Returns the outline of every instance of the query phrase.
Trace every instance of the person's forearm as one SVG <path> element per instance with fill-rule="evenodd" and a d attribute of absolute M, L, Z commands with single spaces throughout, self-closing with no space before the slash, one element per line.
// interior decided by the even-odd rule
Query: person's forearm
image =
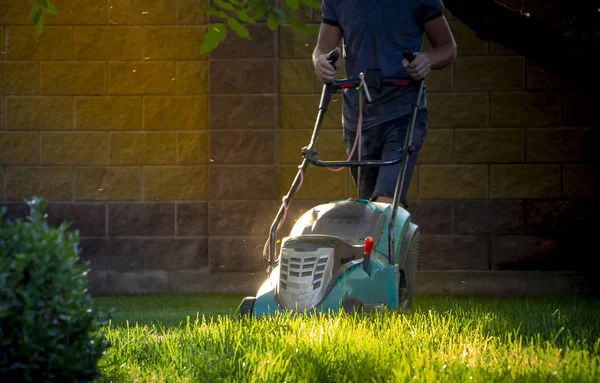
<path fill-rule="evenodd" d="M 433 48 L 425 52 L 431 64 L 431 69 L 441 69 L 445 67 L 454 61 L 456 57 L 456 44 L 453 42 L 448 42 L 450 43 L 443 44 Z"/>

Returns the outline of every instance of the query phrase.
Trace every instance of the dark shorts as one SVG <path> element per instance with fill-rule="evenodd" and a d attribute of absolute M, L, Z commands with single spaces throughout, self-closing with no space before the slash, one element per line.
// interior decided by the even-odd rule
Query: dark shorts
<path fill-rule="evenodd" d="M 387 160 L 401 157 L 406 134 L 408 130 L 411 114 L 403 117 L 382 123 L 362 131 L 362 160 Z M 402 162 L 397 164 L 378 167 L 361 167 L 361 187 L 359 198 L 372 200 L 380 196 L 387 196 L 393 199 L 397 180 L 400 174 Z M 417 159 L 427 133 L 427 113 L 426 108 L 418 111 L 412 142 L 415 150 L 409 157 L 403 188 L 401 192 L 400 201 L 404 207 L 408 207 L 408 190 Z M 351 152 L 357 131 L 344 129 L 344 138 L 348 155 Z M 350 167 L 352 176 L 356 186 L 358 167 Z M 352 160 L 358 160 L 358 146 L 353 156 Z"/>

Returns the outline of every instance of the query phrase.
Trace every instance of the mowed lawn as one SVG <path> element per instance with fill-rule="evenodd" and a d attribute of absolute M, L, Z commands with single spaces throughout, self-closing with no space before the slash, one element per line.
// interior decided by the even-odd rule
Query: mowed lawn
<path fill-rule="evenodd" d="M 407 314 L 392 312 L 367 316 L 343 314 L 317 317 L 284 316 L 255 320 L 239 319 L 232 315 L 242 297 L 237 295 L 156 295 L 144 296 L 96 297 L 96 304 L 103 309 L 116 308 L 114 321 L 102 330 L 113 344 L 101 361 L 102 382 L 500 382 L 600 382 L 600 299 L 587 297 L 529 298 L 417 297 L 413 311 Z"/>

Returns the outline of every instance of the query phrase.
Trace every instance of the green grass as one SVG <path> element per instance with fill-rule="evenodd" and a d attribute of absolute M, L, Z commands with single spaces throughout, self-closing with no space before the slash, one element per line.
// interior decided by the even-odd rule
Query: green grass
<path fill-rule="evenodd" d="M 307 318 L 287 316 L 257 320 L 240 320 L 230 315 L 243 297 L 234 295 L 185 295 L 181 296 L 99 297 L 95 301 L 102 309 L 113 306 L 117 309 L 115 322 L 103 329 L 112 344 L 100 364 L 104 382 L 409 382 L 600 382 L 600 300 L 580 297 L 563 298 L 495 299 L 460 297 L 419 297 L 410 315 L 393 312 L 366 316 L 344 314 Z"/>

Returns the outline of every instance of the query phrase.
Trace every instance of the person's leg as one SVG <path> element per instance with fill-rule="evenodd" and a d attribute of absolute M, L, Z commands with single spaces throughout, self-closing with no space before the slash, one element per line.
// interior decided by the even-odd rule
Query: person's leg
<path fill-rule="evenodd" d="M 400 195 L 400 206 L 404 208 L 408 208 L 408 191 L 419 154 L 427 133 L 427 112 L 423 110 L 418 113 L 413 135 L 412 144 L 415 150 L 409 156 L 407 168 L 404 180 L 403 188 Z M 410 115 L 406 117 L 392 121 L 385 131 L 382 158 L 384 160 L 394 159 L 404 155 L 402 151 L 406 134 L 408 130 L 408 126 L 410 122 Z M 381 167 L 379 172 L 375 190 L 372 196 L 372 200 L 379 202 L 392 203 L 397 182 L 402 166 L 402 162 L 395 165 Z"/>
<path fill-rule="evenodd" d="M 381 142 L 377 127 L 373 127 L 362 131 L 362 145 L 363 147 L 361 155 L 363 160 L 379 160 L 381 156 Z M 361 167 L 361 181 L 359 199 L 370 199 L 374 191 L 379 172 L 379 167 Z M 354 145 L 356 137 L 356 131 L 348 130 L 344 129 L 344 139 L 348 155 L 350 154 Z M 358 171 L 358 167 L 350 167 L 351 174 L 356 188 L 357 185 Z M 358 144 L 350 161 L 358 161 Z"/>

